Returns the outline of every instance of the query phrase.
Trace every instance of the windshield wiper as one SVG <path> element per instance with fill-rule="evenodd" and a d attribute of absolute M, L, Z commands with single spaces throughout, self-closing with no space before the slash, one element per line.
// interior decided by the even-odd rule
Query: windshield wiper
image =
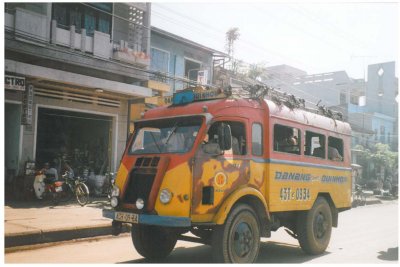
<path fill-rule="evenodd" d="M 168 144 L 168 142 L 171 137 L 174 133 L 178 127 L 178 122 L 176 122 L 171 130 L 171 131 L 167 137 L 165 142 L 164 145 Z"/>
<path fill-rule="evenodd" d="M 154 142 L 154 143 L 156 146 L 160 154 L 162 152 L 160 147 L 157 142 L 153 134 L 154 133 L 150 131 L 150 134 Z"/>

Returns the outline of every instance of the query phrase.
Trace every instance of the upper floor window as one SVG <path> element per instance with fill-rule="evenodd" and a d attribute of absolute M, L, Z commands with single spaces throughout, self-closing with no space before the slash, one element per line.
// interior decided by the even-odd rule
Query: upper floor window
<path fill-rule="evenodd" d="M 152 47 L 151 50 L 151 69 L 155 71 L 158 71 L 164 73 L 168 73 L 169 69 L 169 53 L 166 51 L 165 51 Z"/>
<path fill-rule="evenodd" d="M 110 14 L 112 13 L 112 3 L 89 3 L 85 4 L 73 3 L 54 3 L 53 6 L 52 19 L 57 21 L 57 26 L 69 30 L 71 25 L 75 25 L 75 31 L 79 33 L 82 28 L 86 29 L 86 34 L 93 37 L 94 31 L 99 31 L 104 33 L 111 34 L 111 24 L 112 18 Z"/>
<path fill-rule="evenodd" d="M 284 152 L 289 153 L 296 154 L 300 154 L 300 138 L 301 138 L 300 134 L 300 130 L 296 129 L 296 128 L 275 124 L 274 127 L 274 151 Z"/>
<path fill-rule="evenodd" d="M 346 98 L 346 93 L 342 92 L 340 94 L 340 104 L 346 104 L 347 103 Z"/>
<path fill-rule="evenodd" d="M 9 3 L 5 3 L 5 11 L 10 14 L 14 14 L 16 8 L 19 8 L 27 10 L 32 11 L 39 14 L 46 15 L 47 13 L 47 3 L 28 3 L 30 2 L 23 3 L 13 2 L 15 3 L 10 2 Z"/>
<path fill-rule="evenodd" d="M 198 62 L 187 59 L 185 59 L 185 77 L 193 81 L 197 81 L 198 77 L 198 73 L 201 67 L 201 64 Z"/>

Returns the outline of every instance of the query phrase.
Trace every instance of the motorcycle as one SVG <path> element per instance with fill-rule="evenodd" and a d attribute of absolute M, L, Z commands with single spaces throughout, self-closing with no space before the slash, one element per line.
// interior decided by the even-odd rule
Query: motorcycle
<path fill-rule="evenodd" d="M 78 203 L 82 206 L 86 205 L 89 201 L 89 190 L 83 180 L 79 177 L 75 178 L 72 172 L 65 172 L 62 176 L 62 181 L 59 181 L 55 172 L 50 169 L 46 169 L 39 171 L 35 177 L 34 185 L 35 193 L 38 199 L 50 199 L 55 206 L 61 201 L 69 201 L 74 195 Z"/>
<path fill-rule="evenodd" d="M 64 181 L 59 181 L 58 179 L 56 170 L 54 168 L 46 169 L 46 168 L 41 170 L 36 173 L 33 186 L 35 191 L 36 197 L 39 199 L 43 199 L 52 200 L 53 204 L 57 204 L 61 197 L 62 193 L 65 189 Z"/>

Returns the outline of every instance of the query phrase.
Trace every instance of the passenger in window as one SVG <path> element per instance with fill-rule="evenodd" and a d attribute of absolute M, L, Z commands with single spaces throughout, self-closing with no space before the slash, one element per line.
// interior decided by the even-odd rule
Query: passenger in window
<path fill-rule="evenodd" d="M 316 157 L 325 158 L 324 140 L 325 139 L 321 136 L 319 136 L 319 141 L 320 147 L 314 149 L 313 152 L 312 156 Z"/>
<path fill-rule="evenodd" d="M 240 155 L 241 154 L 238 138 L 237 138 L 234 136 L 232 136 L 232 154 L 236 155 Z"/>
<path fill-rule="evenodd" d="M 293 129 L 289 128 L 286 128 L 284 132 L 284 139 L 283 139 L 279 142 L 278 143 L 278 149 L 279 151 L 288 152 L 298 152 L 299 150 L 297 139 L 293 136 Z"/>
<path fill-rule="evenodd" d="M 342 161 L 343 159 L 343 158 L 340 154 L 338 150 L 333 146 L 332 142 L 328 141 L 328 157 L 330 160 L 337 161 Z"/>

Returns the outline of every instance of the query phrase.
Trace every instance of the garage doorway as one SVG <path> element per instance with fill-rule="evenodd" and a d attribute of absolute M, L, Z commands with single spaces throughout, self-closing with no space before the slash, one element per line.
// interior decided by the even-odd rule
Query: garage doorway
<path fill-rule="evenodd" d="M 111 165 L 112 137 L 112 117 L 87 113 L 38 107 L 38 112 L 36 150 L 36 159 L 37 167 L 41 167 L 47 162 L 58 170 L 60 175 L 62 171 L 62 161 L 67 162 L 72 168 L 75 174 L 83 176 L 88 175 L 88 172 L 97 175 L 103 175 L 110 170 Z"/>

